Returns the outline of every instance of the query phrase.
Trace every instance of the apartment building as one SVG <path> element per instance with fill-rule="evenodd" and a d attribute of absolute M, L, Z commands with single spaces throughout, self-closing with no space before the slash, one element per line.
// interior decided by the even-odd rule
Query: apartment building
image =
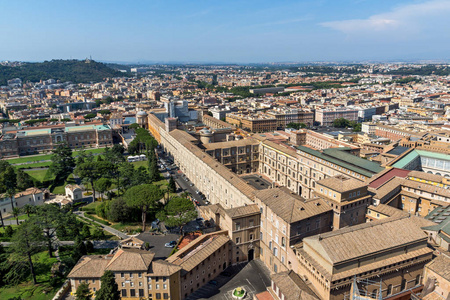
<path fill-rule="evenodd" d="M 381 281 L 381 296 L 378 288 L 367 291 L 371 298 L 386 297 L 390 299 L 400 299 L 409 298 L 411 293 L 415 293 L 421 290 L 423 268 L 432 258 L 432 249 L 427 246 L 427 236 L 421 227 L 433 225 L 433 222 L 414 216 L 405 216 L 396 218 L 387 218 L 305 238 L 302 243 L 295 247 L 297 257 L 300 263 L 299 274 L 311 282 L 321 299 L 344 299 L 348 298 L 353 281 L 355 277 L 361 280 Z"/>
<path fill-rule="evenodd" d="M 290 123 L 303 123 L 309 126 L 312 126 L 314 121 L 314 112 L 298 109 L 279 109 L 277 110 L 271 110 L 267 112 L 267 115 L 274 117 L 276 121 L 277 128 L 285 128 Z"/>
<path fill-rule="evenodd" d="M 325 126 L 333 126 L 333 121 L 340 118 L 343 118 L 348 120 L 357 122 L 358 120 L 358 109 L 344 108 L 335 108 L 331 109 L 316 109 L 315 112 L 315 121 L 319 123 L 320 125 Z"/>
<path fill-rule="evenodd" d="M 235 126 L 251 132 L 262 132 L 275 131 L 277 128 L 277 118 L 263 114 L 247 115 L 233 113 L 229 113 L 226 117 L 226 122 L 231 124 Z"/>

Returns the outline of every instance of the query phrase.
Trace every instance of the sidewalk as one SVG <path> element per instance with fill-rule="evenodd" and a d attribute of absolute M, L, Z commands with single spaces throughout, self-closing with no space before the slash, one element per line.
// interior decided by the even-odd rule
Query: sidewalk
<path fill-rule="evenodd" d="M 126 239 L 130 237 L 122 232 L 111 227 L 100 223 L 94 220 L 90 219 L 86 217 L 85 216 L 83 211 L 77 211 L 73 213 L 79 216 L 81 216 L 89 220 L 90 221 L 95 223 L 101 226 L 101 228 L 112 234 L 117 236 L 122 239 Z"/>

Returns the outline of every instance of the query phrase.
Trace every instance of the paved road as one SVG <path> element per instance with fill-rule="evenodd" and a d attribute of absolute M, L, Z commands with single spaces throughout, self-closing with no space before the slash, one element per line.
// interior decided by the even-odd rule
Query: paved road
<path fill-rule="evenodd" d="M 271 281 L 269 275 L 269 271 L 260 260 L 255 260 L 248 263 L 244 263 L 226 268 L 226 272 L 230 273 L 232 277 L 228 277 L 221 275 L 217 276 L 214 280 L 218 283 L 215 285 L 208 283 L 186 298 L 188 300 L 208 299 L 213 300 L 232 300 L 232 291 L 238 287 L 243 287 L 247 292 L 246 299 L 253 299 L 253 296 L 266 290 L 269 285 L 270 287 Z"/>
<path fill-rule="evenodd" d="M 84 216 L 84 212 L 82 211 L 77 211 L 73 213 L 75 214 L 84 217 L 88 220 L 93 222 L 101 226 L 104 230 L 121 238 L 122 239 L 126 239 L 130 237 L 126 234 L 109 226 L 102 224 L 94 220 L 88 218 Z"/>

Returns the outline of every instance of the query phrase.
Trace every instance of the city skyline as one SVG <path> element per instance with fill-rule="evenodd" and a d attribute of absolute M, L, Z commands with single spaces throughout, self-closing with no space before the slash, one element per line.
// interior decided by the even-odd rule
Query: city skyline
<path fill-rule="evenodd" d="M 197 1 L 188 3 L 177 1 L 129 3 L 97 1 L 93 3 L 83 1 L 62 3 L 47 0 L 44 5 L 26 1 L 1 4 L 0 19 L 0 34 L 4 37 L 0 47 L 0 60 L 21 61 L 39 61 L 55 59 L 80 59 L 91 56 L 100 61 L 138 63 L 161 62 L 234 63 L 301 62 L 316 61 L 384 61 L 447 60 L 450 48 L 448 28 L 449 22 L 445 17 L 450 11 L 450 2 L 441 0 L 425 1 L 376 1 L 353 0 L 336 3 L 331 1 L 249 1 L 239 2 Z"/>

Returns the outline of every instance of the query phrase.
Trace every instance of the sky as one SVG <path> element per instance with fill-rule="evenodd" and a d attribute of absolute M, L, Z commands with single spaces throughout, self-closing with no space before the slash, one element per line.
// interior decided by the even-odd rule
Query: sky
<path fill-rule="evenodd" d="M 231 63 L 304 62 L 319 61 L 341 62 L 358 61 L 445 60 L 450 59 L 450 0 L 317 0 L 299 1 L 277 0 L 129 0 L 94 0 L 20 1 L 0 0 L 0 60 L 21 61 L 41 61 L 55 59 L 81 59 L 92 56 L 94 60 L 101 61 L 139 63 L 158 62 Z"/>

